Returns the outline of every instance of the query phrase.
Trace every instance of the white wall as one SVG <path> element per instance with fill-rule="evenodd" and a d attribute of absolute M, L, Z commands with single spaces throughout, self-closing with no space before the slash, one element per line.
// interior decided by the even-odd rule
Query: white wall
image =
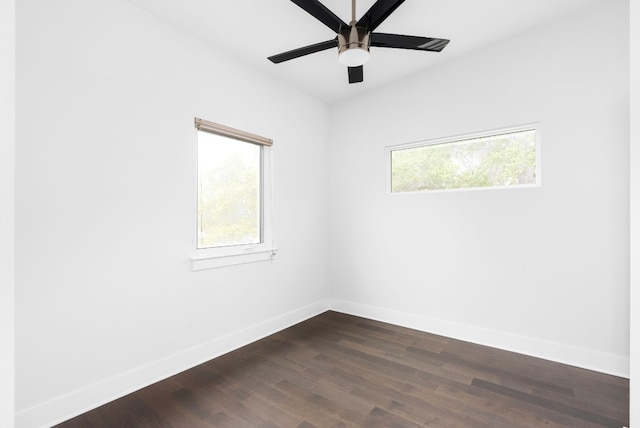
<path fill-rule="evenodd" d="M 15 32 L 15 0 L 0 2 L 0 238 L 0 380 L 0 426 L 12 428 L 14 421 L 14 294 L 14 262 L 15 258 L 14 241 L 14 228 L 15 194 L 14 185 L 15 163 Z"/>
<path fill-rule="evenodd" d="M 179 32 L 122 0 L 105 2 L 25 0 L 17 4 L 16 288 L 17 425 L 27 427 L 51 424 L 325 310 L 327 206 L 327 137 L 328 107 L 256 73 L 231 58 Z M 195 116 L 274 138 L 275 233 L 279 253 L 274 261 L 192 273 L 189 259 L 195 247 Z"/>
<path fill-rule="evenodd" d="M 640 115 L 640 0 L 631 0 L 630 26 L 631 30 L 631 44 L 630 48 L 631 60 L 631 117 L 635 119 L 631 121 L 631 154 L 630 158 L 631 172 L 631 232 L 630 236 L 631 242 L 631 364 L 631 418 L 630 423 L 632 427 L 640 426 L 640 123 L 638 119 Z"/>
<path fill-rule="evenodd" d="M 330 283 L 334 308 L 435 332 L 617 374 L 628 375 L 629 351 L 629 130 L 628 1 L 614 0 L 455 60 L 334 107 L 331 112 Z M 385 146 L 506 127 L 539 121 L 542 141 L 542 187 L 529 189 L 472 191 L 401 195 L 387 195 Z"/>

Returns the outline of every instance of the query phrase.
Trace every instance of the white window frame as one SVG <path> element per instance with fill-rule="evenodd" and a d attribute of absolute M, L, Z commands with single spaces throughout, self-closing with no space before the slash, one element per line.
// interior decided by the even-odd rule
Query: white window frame
<path fill-rule="evenodd" d="M 195 232 L 194 241 L 195 253 L 191 256 L 192 270 L 196 271 L 271 260 L 275 257 L 277 251 L 274 245 L 273 230 L 273 192 L 272 147 L 270 139 L 215 123 L 196 118 L 196 127 L 194 131 L 195 143 L 197 148 L 198 132 L 210 132 L 243 142 L 261 145 L 261 227 L 261 242 L 253 244 L 234 245 L 201 249 L 197 248 L 197 211 L 198 197 L 196 192 L 194 205 L 195 209 L 193 232 Z M 197 188 L 197 175 L 194 189 Z"/>
<path fill-rule="evenodd" d="M 385 147 L 385 162 L 387 166 L 386 193 L 390 195 L 407 195 L 431 193 L 490 190 L 533 188 L 540 187 L 542 182 L 541 171 L 541 147 L 540 122 L 534 122 L 527 124 L 495 129 L 484 131 L 421 141 L 390 146 Z M 518 132 L 522 131 L 535 131 L 536 139 L 536 183 L 501 186 L 469 187 L 449 189 L 438 189 L 407 192 L 392 192 L 392 151 L 416 148 L 432 145 L 436 145 L 459 142 L 472 139 Z"/>

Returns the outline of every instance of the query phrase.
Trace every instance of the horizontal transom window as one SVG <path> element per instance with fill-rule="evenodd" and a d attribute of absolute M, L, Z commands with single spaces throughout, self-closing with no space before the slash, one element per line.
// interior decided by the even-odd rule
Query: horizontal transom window
<path fill-rule="evenodd" d="M 435 140 L 388 148 L 390 159 L 390 192 L 397 193 L 505 187 L 534 186 L 539 185 L 539 158 L 537 125 L 529 125 L 524 127 L 512 128 L 464 136 Z"/>

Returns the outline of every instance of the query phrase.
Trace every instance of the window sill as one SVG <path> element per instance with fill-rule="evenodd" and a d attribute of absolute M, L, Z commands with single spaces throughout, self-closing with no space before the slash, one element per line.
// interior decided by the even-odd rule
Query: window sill
<path fill-rule="evenodd" d="M 225 250 L 218 249 L 208 250 L 198 250 L 191 258 L 193 271 L 198 271 L 202 270 L 219 268 L 223 267 L 271 260 L 275 257 L 277 250 L 273 248 L 270 248 L 266 247 L 245 247 L 241 249 Z"/>

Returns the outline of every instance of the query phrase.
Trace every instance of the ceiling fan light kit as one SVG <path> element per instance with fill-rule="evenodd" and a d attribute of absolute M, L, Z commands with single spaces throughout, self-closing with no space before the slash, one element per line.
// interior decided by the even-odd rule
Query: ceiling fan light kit
<path fill-rule="evenodd" d="M 336 38 L 275 55 L 267 58 L 275 64 L 332 48 L 338 47 L 338 58 L 340 63 L 348 67 L 349 83 L 358 83 L 363 81 L 363 64 L 367 62 L 370 56 L 370 46 L 436 52 L 440 52 L 449 43 L 449 39 L 442 39 L 383 33 L 373 33 L 375 29 L 395 11 L 405 0 L 377 0 L 369 10 L 356 22 L 355 15 L 355 0 L 352 0 L 352 19 L 349 25 L 332 12 L 318 0 L 290 0 L 338 34 Z"/>

